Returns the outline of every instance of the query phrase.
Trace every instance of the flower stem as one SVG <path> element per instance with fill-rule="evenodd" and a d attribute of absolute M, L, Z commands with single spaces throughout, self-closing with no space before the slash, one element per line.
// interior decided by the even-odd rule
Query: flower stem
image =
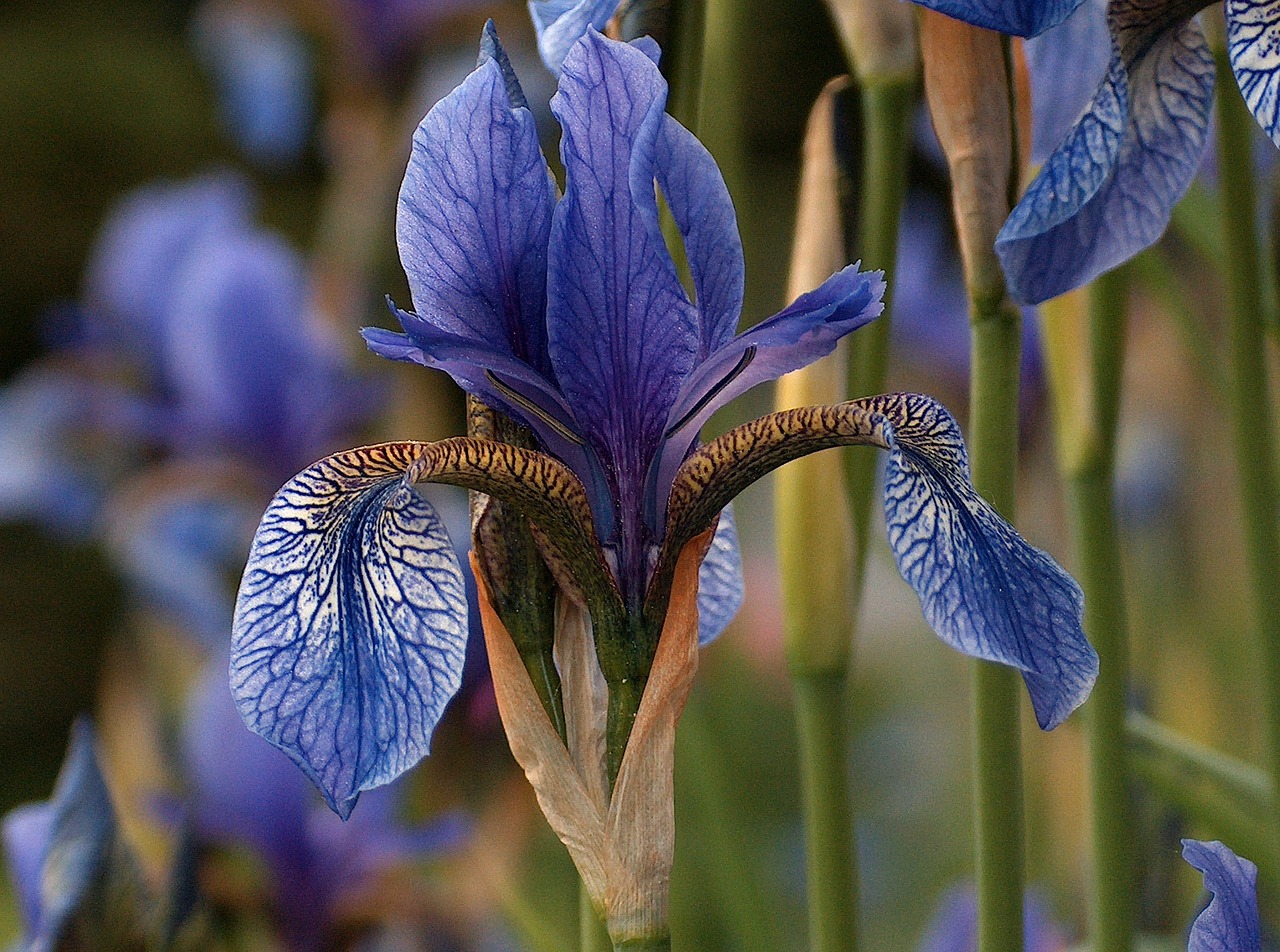
<path fill-rule="evenodd" d="M 635 938 L 615 942 L 613 947 L 616 952 L 671 952 L 671 941 L 669 936 Z"/>
<path fill-rule="evenodd" d="M 579 897 L 579 928 L 581 952 L 607 952 L 612 946 L 603 922 L 597 912 L 585 886 L 580 884 Z"/>
<path fill-rule="evenodd" d="M 846 673 L 822 674 L 799 673 L 792 676 L 799 731 L 804 808 L 810 939 L 809 947 L 816 952 L 837 952 L 856 949 L 857 911 L 857 884 L 853 834 L 853 815 L 848 778 L 848 752 L 845 697 Z"/>
<path fill-rule="evenodd" d="M 1275 585 L 1275 567 L 1280 564 L 1280 535 L 1276 520 L 1280 500 L 1277 496 L 1273 438 L 1266 363 L 1267 356 L 1255 211 L 1257 204 L 1251 149 L 1254 122 L 1240 94 L 1222 47 L 1215 51 L 1218 64 L 1218 107 L 1222 202 L 1222 223 L 1226 252 L 1224 258 L 1228 300 L 1231 377 L 1230 404 L 1244 526 L 1245 547 L 1260 645 L 1267 725 L 1268 766 L 1274 788 L 1280 789 L 1280 586 Z M 1272 850 L 1280 857 L 1280 819 L 1273 813 L 1270 821 Z"/>
<path fill-rule="evenodd" d="M 883 391 L 889 350 L 890 324 L 900 219 L 905 194 L 908 139 L 917 93 L 915 77 L 879 81 L 865 80 L 861 88 L 864 160 L 859 189 L 861 198 L 857 219 L 858 233 L 847 238 L 850 257 L 861 256 L 865 267 L 884 270 L 889 280 L 884 297 L 884 312 L 880 318 L 849 339 L 848 395 L 854 397 Z M 853 518 L 855 591 L 859 591 L 863 579 L 876 474 L 876 454 L 859 451 L 845 451 L 846 483 Z M 856 615 L 856 604 L 849 609 Z"/>
<path fill-rule="evenodd" d="M 1092 852 L 1093 874 L 1091 906 L 1093 948 L 1099 952 L 1127 952 L 1132 949 L 1136 913 L 1132 846 L 1135 835 L 1129 794 L 1125 726 L 1129 660 L 1120 546 L 1113 501 L 1115 441 L 1118 418 L 1126 318 L 1127 276 L 1123 268 L 1096 278 L 1089 292 L 1092 418 L 1084 432 L 1088 435 L 1078 453 L 1064 454 L 1080 578 L 1085 597 L 1084 628 L 1100 657 L 1100 674 L 1088 705 L 1092 806 Z"/>
<path fill-rule="evenodd" d="M 1015 669 L 977 660 L 973 667 L 977 868 L 976 872 L 979 909 L 979 949 L 983 952 L 1020 952 L 1023 946 L 1024 818 L 1020 728 L 1021 679 Z M 975 486 L 1005 518 L 1012 518 L 1014 506 L 1018 432 L 1020 313 L 1002 292 L 982 294 L 970 288 L 972 366 L 969 453 Z"/>

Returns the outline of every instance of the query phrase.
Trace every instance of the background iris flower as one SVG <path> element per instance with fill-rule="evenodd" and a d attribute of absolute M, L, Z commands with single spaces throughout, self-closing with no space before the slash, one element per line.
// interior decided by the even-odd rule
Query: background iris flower
<path fill-rule="evenodd" d="M 715 410 L 746 389 L 813 361 L 879 312 L 880 278 L 849 266 L 778 314 L 735 337 L 744 274 L 733 209 L 714 162 L 696 139 L 663 112 L 666 90 L 651 41 L 623 45 L 590 32 L 568 53 L 553 108 L 564 129 L 565 195 L 558 199 L 519 86 L 490 28 L 477 70 L 420 125 L 401 195 L 398 236 L 417 314 L 397 310 L 404 334 L 369 328 L 364 336 L 376 353 L 445 370 L 466 390 L 531 427 L 547 454 L 481 439 L 389 444 L 336 454 L 302 472 L 279 492 L 259 526 L 237 604 L 231 668 L 232 688 L 246 723 L 290 754 L 344 817 L 361 791 L 386 783 L 426 754 L 432 730 L 458 681 L 466 629 L 461 571 L 437 517 L 411 487 L 416 480 L 452 482 L 495 495 L 526 513 L 540 531 L 561 588 L 589 605 L 605 681 L 646 678 L 679 556 L 687 542 L 717 524 L 721 511 L 741 488 L 789 459 L 831 446 L 865 442 L 891 450 L 885 507 L 892 547 L 936 631 L 959 650 L 1014 665 L 1024 673 L 1042 727 L 1054 727 L 1088 695 L 1097 660 L 1080 629 L 1080 591 L 1051 559 L 1026 544 L 972 489 L 956 422 L 929 398 L 899 395 L 773 414 L 697 448 L 699 430 Z M 713 548 L 698 602 L 719 625 L 728 618 L 721 586 L 736 573 L 736 556 L 728 545 Z M 659 224 L 658 189 L 679 227 L 692 277 L 693 296 L 682 286 Z"/>
<path fill-rule="evenodd" d="M 1208 4 L 1165 2 L 1151 4 L 1112 0 L 1106 8 L 1105 31 L 1094 5 L 1077 0 L 998 5 L 980 0 L 923 4 L 966 22 L 1019 36 L 1040 36 L 1038 57 L 1071 56 L 1072 68 L 1052 76 L 1087 76 L 1095 72 L 1094 61 L 1109 48 L 1110 59 L 1092 98 L 1049 156 L 1002 228 L 995 244 L 1013 295 L 1025 303 L 1037 303 L 1081 285 L 1152 244 L 1166 229 L 1173 207 L 1193 181 L 1207 141 L 1215 70 L 1213 56 L 1194 15 Z M 1280 80 L 1269 45 L 1280 14 L 1274 3 L 1233 2 L 1225 5 L 1228 52 L 1235 76 L 1250 110 L 1273 141 L 1280 143 Z"/>

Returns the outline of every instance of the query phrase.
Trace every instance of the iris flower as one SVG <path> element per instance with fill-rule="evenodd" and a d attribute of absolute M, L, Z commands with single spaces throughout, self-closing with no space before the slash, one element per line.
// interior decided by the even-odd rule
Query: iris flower
<path fill-rule="evenodd" d="M 972 489 L 957 424 L 943 408 L 924 396 L 899 394 L 772 414 L 699 446 L 699 430 L 715 411 L 745 390 L 814 361 L 880 312 L 881 276 L 849 266 L 774 316 L 735 336 L 742 299 L 743 263 L 733 207 L 714 161 L 697 140 L 664 112 L 666 92 L 652 41 L 618 44 L 590 30 L 566 56 L 552 109 L 563 127 L 564 194 L 558 197 L 519 84 L 490 26 L 474 73 L 427 115 L 418 129 L 399 201 L 398 240 L 416 311 L 395 310 L 404 333 L 367 328 L 364 336 L 375 353 L 447 371 L 468 392 L 530 428 L 539 450 L 478 438 L 389 443 L 336 454 L 306 469 L 281 489 L 262 519 L 242 581 L 233 632 L 231 684 L 245 723 L 290 754 L 344 817 L 361 791 L 387 782 L 426 754 L 432 731 L 459 679 L 467 622 L 460 566 L 435 514 L 411 487 L 418 480 L 449 482 L 490 494 L 529 517 L 560 590 L 589 609 L 599 663 L 611 693 L 644 686 L 671 598 L 676 561 L 691 539 L 717 532 L 697 580 L 701 638 L 711 638 L 733 616 L 742 587 L 730 520 L 720 514 L 743 487 L 790 459 L 836 445 L 869 444 L 889 450 L 885 508 L 891 546 L 931 625 L 954 648 L 1022 670 L 1041 726 L 1055 727 L 1088 695 L 1098 663 L 1080 628 L 1080 589 L 1049 557 L 1028 545 Z M 677 224 L 691 275 L 692 294 L 682 285 L 659 223 L 659 191 Z"/>
<path fill-rule="evenodd" d="M 1209 4 L 1202 2 L 1111 0 L 1107 8 L 1105 35 L 1081 42 L 1079 27 L 1066 26 L 1044 36 L 1040 42 L 1064 45 L 1088 61 L 1100 45 L 1110 52 L 1105 74 L 1074 126 L 1048 158 L 1003 227 L 995 244 L 1013 294 L 1026 303 L 1037 303 L 1085 283 L 1152 244 L 1166 228 L 1174 205 L 1183 196 L 1198 168 L 1207 141 L 1215 71 L 1213 56 L 1194 15 Z M 1246 103 L 1268 136 L 1280 144 L 1280 71 L 1275 57 L 1274 36 L 1280 21 L 1280 4 L 1231 0 L 1224 5 L 1229 59 Z M 926 0 L 925 5 L 975 25 L 1021 36 L 1034 36 L 1064 21 L 1081 0 L 1033 0 L 1021 3 L 974 0 Z"/>

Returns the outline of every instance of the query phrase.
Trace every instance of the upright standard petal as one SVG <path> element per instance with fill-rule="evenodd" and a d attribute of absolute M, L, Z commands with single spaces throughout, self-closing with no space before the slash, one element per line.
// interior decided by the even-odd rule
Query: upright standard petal
<path fill-rule="evenodd" d="M 683 239 L 695 291 L 695 302 L 700 318 L 700 357 L 704 357 L 730 341 L 736 332 L 742 306 L 745 276 L 743 251 L 734 208 L 722 176 L 712 156 L 694 135 L 668 115 L 663 122 L 658 142 L 651 155 L 655 163 L 654 174 Z"/>
<path fill-rule="evenodd" d="M 1225 7 L 1229 59 L 1242 94 L 1252 113 L 1272 141 L 1280 147 L 1280 7 L 1272 0 L 1226 0 Z"/>
<path fill-rule="evenodd" d="M 640 49 L 605 39 L 592 31 L 570 51 L 552 108 L 564 129 L 561 150 L 567 177 L 566 193 L 555 211 L 549 253 L 547 321 L 552 360 L 560 387 L 583 427 L 584 434 L 604 459 L 620 513 L 640 513 L 646 470 L 664 437 L 670 407 L 699 353 L 698 317 L 681 287 L 659 227 L 652 158 L 665 121 L 666 84 L 652 60 Z"/>
<path fill-rule="evenodd" d="M 1069 17 L 1082 0 L 914 0 L 921 5 L 975 26 L 1017 36 L 1033 37 L 1061 23 Z"/>
<path fill-rule="evenodd" d="M 942 639 L 965 654 L 1015 667 L 1022 673 L 1041 729 L 1052 730 L 1088 697 L 1098 673 L 1098 657 L 1082 631 L 1083 596 L 1077 583 L 1047 554 L 1029 545 L 974 489 L 969 479 L 965 448 L 956 422 L 939 403 L 923 397 L 908 397 L 885 407 L 884 424 L 889 447 L 884 506 L 889 541 L 901 574 L 918 594 L 925 618 Z"/>
<path fill-rule="evenodd" d="M 1211 901 L 1193 923 L 1188 942 L 1188 952 L 1258 952 L 1261 948 L 1261 933 L 1256 886 L 1257 868 L 1253 863 L 1238 856 L 1219 841 L 1205 842 L 1183 838 L 1183 858 L 1203 874 L 1205 887 L 1212 895 Z"/>
<path fill-rule="evenodd" d="M 1051 156 L 1001 229 L 995 244 L 1013 295 L 1025 303 L 1038 303 L 1080 285 L 1124 261 L 1156 240 L 1167 226 L 1173 205 L 1183 195 L 1198 167 L 1206 140 L 1215 64 L 1198 25 L 1192 20 L 1170 28 L 1161 19 L 1165 6 L 1114 0 L 1109 15 L 1114 44 L 1107 76 L 1068 138 Z"/>
<path fill-rule="evenodd" d="M 247 725 L 287 753 L 320 788 L 331 808 L 345 818 L 361 791 L 389 782 L 427 754 L 432 731 L 460 683 L 468 625 L 465 588 L 457 556 L 435 513 L 414 490 L 407 475 L 418 457 L 417 444 L 384 444 L 334 455 L 310 467 L 284 486 L 269 506 L 256 535 L 238 597 L 232 635 L 231 684 L 242 717 Z"/>
<path fill-rule="evenodd" d="M 485 32 L 489 53 L 461 85 L 427 114 L 415 133 L 412 152 L 399 197 L 396 237 L 417 313 L 437 328 L 516 357 L 545 375 L 548 371 L 545 324 L 547 244 L 556 189 L 540 149 L 533 115 L 511 96 L 519 88 L 491 29 Z"/>
<path fill-rule="evenodd" d="M 619 0 L 529 0 L 529 9 L 536 33 L 539 51 L 544 63 L 553 74 L 559 75 L 564 59 L 573 45 L 590 29 L 602 31 L 619 5 Z"/>

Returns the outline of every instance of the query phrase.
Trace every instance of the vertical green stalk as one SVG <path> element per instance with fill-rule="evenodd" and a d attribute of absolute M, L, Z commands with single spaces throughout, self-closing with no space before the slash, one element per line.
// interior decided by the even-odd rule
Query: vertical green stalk
<path fill-rule="evenodd" d="M 649 937 L 618 942 L 614 944 L 615 952 L 670 952 L 671 948 L 670 936 L 662 937 Z"/>
<path fill-rule="evenodd" d="M 1123 268 L 1097 278 L 1089 290 L 1090 418 L 1079 432 L 1079 446 L 1062 448 L 1061 456 L 1067 476 L 1080 580 L 1085 596 L 1084 628 L 1100 657 L 1100 674 L 1087 707 L 1092 808 L 1092 890 L 1090 903 L 1092 946 L 1097 952 L 1129 952 L 1133 946 L 1136 915 L 1133 846 L 1135 834 L 1128 788 L 1125 717 L 1129 664 L 1121 554 L 1113 501 L 1115 444 L 1120 401 L 1120 381 L 1123 362 L 1128 282 Z"/>
<path fill-rule="evenodd" d="M 1280 589 L 1274 576 L 1280 561 L 1280 532 L 1277 525 L 1280 499 L 1277 495 L 1274 450 L 1266 360 L 1266 346 L 1258 243 L 1255 218 L 1256 194 L 1251 148 L 1254 121 L 1240 94 L 1225 53 L 1221 46 L 1215 51 L 1218 65 L 1218 129 L 1228 307 L 1231 375 L 1230 404 L 1244 527 L 1244 539 L 1260 645 L 1267 724 L 1268 768 L 1276 789 L 1280 789 Z M 1272 850 L 1280 857 L 1280 817 L 1270 816 Z"/>
<path fill-rule="evenodd" d="M 608 952 L 612 947 L 606 928 L 591 899 L 585 885 L 579 885 L 579 931 L 581 952 Z"/>
<path fill-rule="evenodd" d="M 793 677 L 800 747 L 806 851 L 806 869 L 809 913 L 810 947 L 815 952 L 852 952 L 857 946 L 857 885 L 853 827 L 853 811 L 849 787 L 846 694 L 847 672 L 835 672 L 828 674 L 809 674 Z"/>
<path fill-rule="evenodd" d="M 848 236 L 849 258 L 861 257 L 864 268 L 884 270 L 888 281 L 884 299 L 884 312 L 879 319 L 850 338 L 848 373 L 850 398 L 880 392 L 884 388 L 889 349 L 890 323 L 901 212 L 904 200 L 911 120 L 918 93 L 914 76 L 881 80 L 867 79 L 861 84 L 863 163 L 858 191 L 861 198 L 855 230 Z M 845 452 L 847 489 L 853 519 L 855 592 L 859 590 L 863 579 L 876 473 L 876 454 L 853 450 Z M 856 604 L 849 609 L 856 616 Z"/>
<path fill-rule="evenodd" d="M 974 720 L 977 867 L 976 871 L 979 911 L 979 951 L 984 952 L 1020 952 L 1023 946 L 1024 816 L 1020 728 L 1021 677 L 1016 670 L 985 661 L 974 661 L 972 677 Z M 970 306 L 972 362 L 969 447 L 974 486 L 1004 517 L 1013 520 L 1018 434 L 1020 315 L 1002 289 L 970 289 Z"/>

